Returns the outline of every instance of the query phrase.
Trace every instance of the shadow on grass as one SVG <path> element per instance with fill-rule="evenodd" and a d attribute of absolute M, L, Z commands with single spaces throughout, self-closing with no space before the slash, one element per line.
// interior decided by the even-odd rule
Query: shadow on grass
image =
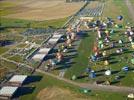
<path fill-rule="evenodd" d="M 76 78 L 78 79 L 82 79 L 88 77 L 88 75 L 80 75 Z"/>
<path fill-rule="evenodd" d="M 102 69 L 94 72 L 98 73 L 101 72 L 105 72 L 106 70 L 107 69 Z"/>
<path fill-rule="evenodd" d="M 117 71 L 112 71 L 112 74 L 116 74 L 120 72 L 119 70 L 115 70 Z"/>
<path fill-rule="evenodd" d="M 110 57 L 113 56 L 118 56 L 122 54 L 113 53 L 109 55 Z"/>
<path fill-rule="evenodd" d="M 114 81 L 116 80 L 113 81 L 109 84 L 113 85 L 119 83 L 121 81 Z"/>
<path fill-rule="evenodd" d="M 119 79 L 118 77 L 119 80 L 125 78 L 125 75 L 119 75 Z"/>
<path fill-rule="evenodd" d="M 110 60 L 112 60 L 116 58 L 112 57 L 108 56 L 110 57 L 103 57 L 99 60 L 101 61 Z"/>
<path fill-rule="evenodd" d="M 110 64 L 114 64 L 118 63 L 118 61 L 111 61 Z"/>
<path fill-rule="evenodd" d="M 56 57 L 54 55 L 50 54 L 48 54 L 43 60 L 43 61 L 47 61 L 49 59 L 54 59 Z"/>
<path fill-rule="evenodd" d="M 17 98 L 21 96 L 33 93 L 33 92 L 35 89 L 35 87 L 19 87 L 15 94 L 14 94 L 13 98 Z"/>
<path fill-rule="evenodd" d="M 70 62 L 67 64 L 63 64 L 59 67 L 55 68 L 55 70 L 62 70 L 68 68 L 70 68 L 72 64 L 75 64 L 75 62 Z"/>
<path fill-rule="evenodd" d="M 134 71 L 134 68 L 130 67 L 129 70 L 130 71 Z"/>
<path fill-rule="evenodd" d="M 26 80 L 24 81 L 23 85 L 29 84 L 33 82 L 37 82 L 41 80 L 42 78 L 42 76 L 38 76 L 34 75 L 35 76 L 28 76 Z"/>
<path fill-rule="evenodd" d="M 86 31 L 82 31 L 78 33 L 77 32 L 77 36 L 81 38 L 89 37 L 88 33 L 87 35 L 88 32 Z"/>
<path fill-rule="evenodd" d="M 101 73 L 96 73 L 96 77 L 103 76 L 105 74 Z"/>
<path fill-rule="evenodd" d="M 75 49 L 70 49 L 69 48 L 68 53 L 73 53 L 71 52 L 77 53 L 77 50 Z"/>
<path fill-rule="evenodd" d="M 134 51 L 126 50 L 128 51 L 123 52 L 126 53 L 133 53 Z"/>
<path fill-rule="evenodd" d="M 10 40 L 0 40 L 0 46 L 5 46 L 14 44 L 14 41 Z"/>

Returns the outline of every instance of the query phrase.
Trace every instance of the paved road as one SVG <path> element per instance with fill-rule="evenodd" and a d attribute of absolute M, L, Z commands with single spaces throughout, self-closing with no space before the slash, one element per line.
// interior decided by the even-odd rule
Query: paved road
<path fill-rule="evenodd" d="M 134 22 L 134 7 L 131 3 L 130 0 L 124 0 L 127 6 L 132 19 Z"/>
<path fill-rule="evenodd" d="M 82 88 L 88 88 L 93 90 L 97 90 L 106 91 L 113 92 L 128 93 L 134 93 L 134 88 L 128 87 L 114 86 L 103 85 L 99 85 L 87 83 L 79 83 L 72 81 L 68 79 L 62 78 L 47 72 L 45 72 L 39 69 L 36 69 L 36 71 L 47 75 L 57 79 L 60 80 L 64 81 L 65 82 L 73 85 L 78 86 Z"/>

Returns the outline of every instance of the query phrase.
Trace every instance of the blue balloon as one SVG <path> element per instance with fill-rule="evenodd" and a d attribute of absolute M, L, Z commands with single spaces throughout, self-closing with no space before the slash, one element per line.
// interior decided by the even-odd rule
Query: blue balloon
<path fill-rule="evenodd" d="M 123 19 L 123 15 L 122 17 L 121 15 L 117 17 L 118 20 L 122 20 Z"/>
<path fill-rule="evenodd" d="M 126 66 L 121 69 L 124 71 L 128 71 L 129 70 L 128 66 Z"/>

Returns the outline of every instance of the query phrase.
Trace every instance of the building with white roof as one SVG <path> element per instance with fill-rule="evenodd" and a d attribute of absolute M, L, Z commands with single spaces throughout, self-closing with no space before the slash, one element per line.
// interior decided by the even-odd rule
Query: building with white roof
<path fill-rule="evenodd" d="M 51 37 L 54 38 L 59 38 L 63 35 L 59 34 L 55 34 Z"/>
<path fill-rule="evenodd" d="M 42 53 L 46 53 L 46 54 L 52 49 L 50 48 L 42 48 L 37 52 Z"/>
<path fill-rule="evenodd" d="M 6 99 L 10 100 L 15 93 L 17 91 L 18 87 L 4 86 L 6 87 L 2 87 L 0 90 L 0 100 L 2 99 L 3 100 L 3 99 L 8 100 Z"/>
<path fill-rule="evenodd" d="M 9 84 L 13 86 L 21 86 L 28 76 L 26 75 L 15 75 L 8 81 L 8 85 Z"/>
<path fill-rule="evenodd" d="M 52 38 L 47 42 L 49 43 L 53 43 L 51 44 L 55 43 L 56 44 L 58 42 L 59 38 Z"/>
<path fill-rule="evenodd" d="M 53 36 L 46 42 L 52 44 L 52 47 L 50 48 L 40 48 L 38 52 L 31 58 L 36 61 L 40 61 L 44 59 L 47 55 L 49 52 L 55 45 L 59 40 L 61 37 L 62 36 L 64 35 L 61 34 L 53 34 Z"/>
<path fill-rule="evenodd" d="M 48 54 L 43 54 L 45 53 L 41 54 L 36 54 L 31 58 L 36 61 L 40 61 L 44 59 L 44 57 Z"/>

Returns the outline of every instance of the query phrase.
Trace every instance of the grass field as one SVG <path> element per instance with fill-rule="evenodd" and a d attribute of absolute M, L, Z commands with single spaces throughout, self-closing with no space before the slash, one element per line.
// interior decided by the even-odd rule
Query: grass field
<path fill-rule="evenodd" d="M 84 73 L 85 70 L 88 66 L 88 57 L 91 55 L 94 42 L 92 41 L 94 41 L 96 37 L 95 34 L 97 33 L 89 32 L 87 36 L 87 37 L 84 38 L 81 43 L 78 50 L 78 56 L 74 59 L 74 63 L 66 72 L 65 77 L 69 78 L 69 79 L 74 75 L 78 76 Z M 128 11 L 126 7 L 125 6 L 124 2 L 123 2 L 120 0 L 110 0 L 106 1 L 106 10 L 105 8 L 103 17 L 107 17 L 108 16 L 116 20 L 117 24 L 119 22 L 116 19 L 117 16 L 121 14 L 122 16 L 123 14 L 124 18 L 123 22 L 120 22 L 125 26 L 127 22 L 131 22 L 133 24 L 128 13 Z M 128 66 L 133 68 L 133 66 L 130 62 L 131 57 L 131 53 L 134 52 L 134 50 L 131 49 L 131 47 L 128 47 L 128 51 L 125 53 L 121 55 L 117 56 L 112 56 L 110 62 L 117 62 L 109 65 L 108 64 L 108 68 L 112 68 L 113 71 L 117 71 L 121 69 L 124 66 Z M 128 72 L 130 73 L 126 74 L 124 78 L 118 83 L 115 85 L 119 85 L 128 86 L 134 87 L 134 81 L 133 76 L 134 78 L 134 73 L 132 72 Z M 104 73 L 98 73 L 103 75 L 101 77 L 101 75 L 97 77 L 98 78 L 91 80 L 93 79 L 88 79 L 87 77 L 83 79 L 77 80 L 78 81 L 82 82 L 86 82 L 90 81 L 91 83 L 95 81 L 96 80 L 107 80 L 107 79 L 111 81 L 115 79 L 113 78 L 117 75 L 124 75 L 120 72 L 115 74 L 110 77 L 106 78 L 108 77 L 103 76 Z M 113 40 L 119 41 L 117 40 L 121 39 L 125 41 L 123 42 L 127 42 L 128 41 L 125 36 L 121 34 L 125 32 L 123 31 L 118 31 L 113 35 L 111 36 Z M 103 63 L 104 62 L 100 62 L 95 65 L 96 64 L 90 64 L 89 66 L 93 68 L 93 69 L 98 71 L 106 68 L 105 67 Z M 107 52 L 112 53 L 116 50 L 114 49 L 109 49 L 111 50 L 107 50 Z M 128 58 L 127 61 L 123 58 L 127 57 Z M 109 13 L 110 10 L 113 13 Z M 89 40 L 91 41 L 93 42 L 89 42 Z M 131 44 L 126 44 L 129 45 Z M 122 59 L 119 59 L 120 58 Z"/>
<path fill-rule="evenodd" d="M 23 57 L 18 55 L 14 55 L 16 56 L 9 57 L 8 59 L 18 62 L 23 62 Z"/>
<path fill-rule="evenodd" d="M 128 9 L 124 1 L 120 0 L 106 0 L 106 4 L 102 17 L 111 17 L 115 19 L 117 19 L 117 16 L 122 15 L 123 15 L 124 19 L 123 20 L 124 25 L 125 24 L 129 22 L 129 23 L 133 24 L 130 16 L 129 15 Z M 111 12 L 113 13 L 110 13 Z"/>
<path fill-rule="evenodd" d="M 9 48 L 5 47 L 0 47 L 0 54 L 1 54 L 9 50 Z"/>
<path fill-rule="evenodd" d="M 94 32 L 90 32 L 90 34 L 89 32 L 85 38 L 84 37 L 79 47 L 78 51 L 78 55 L 74 60 L 75 64 L 72 65 L 71 68 L 70 67 L 66 73 L 66 77 L 71 78 L 72 75 L 77 75 L 83 72 L 86 67 L 87 67 L 88 63 L 88 58 L 92 51 L 91 52 L 93 45 L 93 43 L 95 39 L 95 35 L 96 36 Z M 89 40 L 91 41 L 93 42 L 89 42 Z"/>
<path fill-rule="evenodd" d="M 134 0 L 130 0 L 132 4 L 133 6 L 134 4 Z"/>
<path fill-rule="evenodd" d="M 16 67 L 16 64 L 11 63 L 3 60 L 1 60 L 0 63 L 1 66 L 11 70 L 14 69 L 16 69 L 17 65 Z"/>
<path fill-rule="evenodd" d="M 36 75 L 40 75 L 44 77 L 41 80 L 41 81 L 29 84 L 28 86 L 34 86 L 35 88 L 35 89 L 32 94 L 25 95 L 21 97 L 21 100 L 37 100 L 37 96 L 40 91 L 46 88 L 50 88 L 51 89 L 53 87 L 62 88 L 60 89 L 64 90 L 68 89 L 66 90 L 71 91 L 71 94 L 74 95 L 76 96 L 73 96 L 78 98 L 76 99 L 72 99 L 75 100 L 79 100 L 80 97 L 80 100 L 109 100 L 107 99 L 112 100 L 125 100 L 126 96 L 126 94 L 114 93 L 105 92 L 97 91 L 92 91 L 86 94 L 81 93 L 80 91 L 81 89 L 72 85 L 66 83 L 62 81 L 59 81 L 51 77 L 44 75 L 38 74 Z M 59 98 L 55 96 L 49 100 L 55 100 L 55 98 Z M 68 98 L 70 97 L 66 97 L 66 99 Z"/>
<path fill-rule="evenodd" d="M 50 27 L 57 28 L 61 27 L 67 20 L 67 18 L 57 19 L 52 20 L 40 21 L 25 20 L 15 19 L 5 18 L 1 18 L 1 26 L 7 27 L 11 28 L 9 27 L 12 27 L 16 28 L 14 27 L 30 28 L 28 27 L 35 28 L 46 28 Z"/>

